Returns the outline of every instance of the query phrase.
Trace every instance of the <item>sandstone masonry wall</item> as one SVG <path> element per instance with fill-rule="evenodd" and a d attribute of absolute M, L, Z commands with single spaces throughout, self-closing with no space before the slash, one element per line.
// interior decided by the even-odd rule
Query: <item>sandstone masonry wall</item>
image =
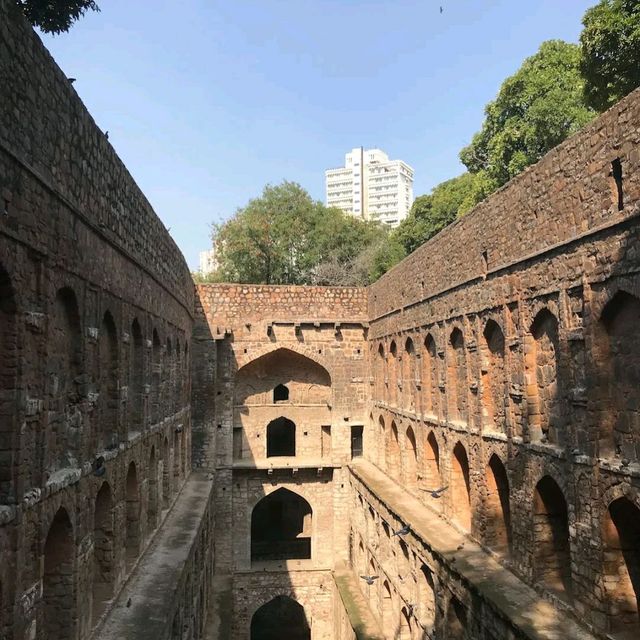
<path fill-rule="evenodd" d="M 640 316 L 640 91 L 635 92 L 422 247 L 369 288 L 372 411 L 368 427 L 376 434 L 366 455 L 425 505 L 483 545 L 520 578 L 597 632 L 622 637 L 638 633 L 638 564 L 628 547 L 640 520 L 640 424 L 638 420 L 638 320 Z M 478 603 L 471 597 L 457 602 L 463 619 L 476 619 Z M 428 491 L 441 487 L 446 489 L 434 497 Z M 477 628 L 471 636 L 484 637 Z"/>
<path fill-rule="evenodd" d="M 161 525 L 190 471 L 190 355 L 194 297 L 189 271 L 179 250 L 63 74 L 11 0 L 0 0 L 0 381 L 0 546 L 4 560 L 0 569 L 0 636 L 12 640 L 74 640 L 88 637 Z"/>

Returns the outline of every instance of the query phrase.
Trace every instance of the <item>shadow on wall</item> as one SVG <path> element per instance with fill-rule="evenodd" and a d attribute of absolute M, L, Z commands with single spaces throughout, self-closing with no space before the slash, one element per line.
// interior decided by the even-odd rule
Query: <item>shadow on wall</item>
<path fill-rule="evenodd" d="M 585 585 L 585 574 L 602 584 L 599 627 L 620 640 L 640 636 L 640 490 L 627 469 L 640 459 L 640 277 L 636 274 L 640 242 L 636 217 L 605 233 L 613 238 L 598 260 L 607 266 L 606 278 L 580 282 L 570 289 L 524 301 L 517 312 L 499 322 L 488 313 L 473 334 L 464 335 L 459 322 L 427 328 L 420 338 L 414 330 L 411 344 L 400 335 L 388 336 L 389 343 L 371 345 L 376 389 L 381 407 L 369 417 L 381 445 L 373 462 L 409 490 L 417 488 L 416 496 L 440 511 L 444 502 L 453 521 L 503 558 L 510 558 L 530 580 L 569 604 L 590 602 L 592 594 Z M 530 464 L 529 456 L 511 457 L 508 448 L 492 447 L 487 459 L 474 455 L 467 438 L 458 435 L 460 421 L 475 419 L 467 409 L 475 395 L 481 428 L 508 441 L 517 436 L 543 463 Z M 453 423 L 457 435 L 445 438 L 439 426 L 414 432 L 411 417 L 403 418 L 395 407 L 416 413 L 428 422 L 430 416 Z M 586 457 L 595 460 L 601 469 L 595 489 L 593 474 L 574 462 Z M 522 491 L 524 482 L 532 481 L 527 504 L 511 503 L 512 490 Z M 477 335 L 477 357 L 470 358 L 463 346 Z M 415 345 L 420 345 L 421 367 L 405 360 L 415 356 Z M 408 387 L 416 396 L 399 400 L 398 391 Z M 522 396 L 506 382 L 523 380 Z M 431 489 L 445 486 L 447 493 L 431 496 Z M 599 531 L 598 549 L 588 532 Z M 522 405 L 523 411 L 516 412 L 512 394 Z M 480 479 L 475 490 L 469 479 L 475 475 Z M 397 345 L 405 343 L 405 351 L 399 355 Z M 514 550 L 514 529 L 520 545 Z M 514 324 L 514 318 L 523 318 L 523 324 Z"/>

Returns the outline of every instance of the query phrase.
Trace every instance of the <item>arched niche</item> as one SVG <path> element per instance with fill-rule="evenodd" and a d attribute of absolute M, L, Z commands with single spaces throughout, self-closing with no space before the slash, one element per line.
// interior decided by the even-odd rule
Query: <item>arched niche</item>
<path fill-rule="evenodd" d="M 251 517 L 251 558 L 252 562 L 295 559 L 311 559 L 312 527 L 312 508 L 304 497 L 285 488 L 280 488 L 260 500 L 253 509 Z"/>
<path fill-rule="evenodd" d="M 285 637 L 289 640 L 311 640 L 311 634 L 310 625 L 303 607 L 289 596 L 279 595 L 260 607 L 252 616 L 250 630 L 250 640 L 281 640 Z"/>
<path fill-rule="evenodd" d="M 273 420 L 267 425 L 266 432 L 266 457 L 283 457 L 296 455 L 296 426 L 294 422 L 282 416 Z"/>
<path fill-rule="evenodd" d="M 291 404 L 320 405 L 329 406 L 331 402 L 331 378 L 329 372 L 319 363 L 306 356 L 286 348 L 281 348 L 263 355 L 240 368 L 236 374 L 235 385 L 235 405 L 257 405 L 274 404 L 274 389 L 284 386 L 288 391 L 287 401 Z"/>

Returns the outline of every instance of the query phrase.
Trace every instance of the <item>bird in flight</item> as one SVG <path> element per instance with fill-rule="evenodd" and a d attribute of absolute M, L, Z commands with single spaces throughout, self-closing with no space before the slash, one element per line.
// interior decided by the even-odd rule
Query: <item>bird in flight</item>
<path fill-rule="evenodd" d="M 443 12 L 443 8 L 441 5 L 439 8 L 440 14 L 444 13 Z"/>
<path fill-rule="evenodd" d="M 360 576 L 369 586 L 373 585 L 374 581 L 380 577 L 376 575 L 377 576 Z"/>
<path fill-rule="evenodd" d="M 405 525 L 405 526 L 398 530 L 399 531 L 394 531 L 392 535 L 395 536 L 402 536 L 408 534 L 410 531 L 410 527 L 409 525 Z"/>
<path fill-rule="evenodd" d="M 428 493 L 434 498 L 440 498 L 442 493 L 449 488 L 447 487 L 449 486 L 445 486 L 437 489 L 421 489 L 424 491 Z"/>

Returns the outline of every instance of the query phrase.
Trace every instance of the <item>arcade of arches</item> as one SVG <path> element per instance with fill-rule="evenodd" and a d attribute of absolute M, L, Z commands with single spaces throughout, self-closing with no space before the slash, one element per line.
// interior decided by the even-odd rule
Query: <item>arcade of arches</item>
<path fill-rule="evenodd" d="M 124 637 L 164 640 L 356 640 L 634 639 L 640 637 L 640 298 L 640 90 L 636 91 L 367 288 L 212 284 L 194 285 L 183 256 L 67 80 L 11 0 L 0 0 L 0 104 L 0 311 L 0 636 L 5 640 L 115 640 Z"/>

